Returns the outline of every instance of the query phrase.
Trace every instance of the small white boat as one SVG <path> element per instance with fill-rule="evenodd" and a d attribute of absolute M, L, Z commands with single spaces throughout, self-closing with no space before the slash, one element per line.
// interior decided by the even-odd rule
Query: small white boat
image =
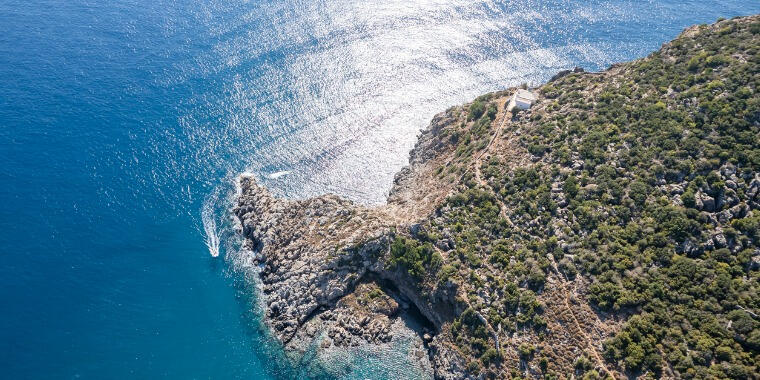
<path fill-rule="evenodd" d="M 267 176 L 270 179 L 276 179 L 290 174 L 292 172 L 288 170 L 284 170 L 286 171 L 280 171 L 272 173 Z"/>

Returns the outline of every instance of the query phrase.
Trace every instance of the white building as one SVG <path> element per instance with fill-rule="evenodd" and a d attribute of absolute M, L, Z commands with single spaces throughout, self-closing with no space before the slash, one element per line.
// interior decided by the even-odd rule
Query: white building
<path fill-rule="evenodd" d="M 513 96 L 511 100 L 513 104 L 513 107 L 517 107 L 522 110 L 529 109 L 532 105 L 537 99 L 536 95 L 530 91 L 522 89 L 519 89 Z"/>

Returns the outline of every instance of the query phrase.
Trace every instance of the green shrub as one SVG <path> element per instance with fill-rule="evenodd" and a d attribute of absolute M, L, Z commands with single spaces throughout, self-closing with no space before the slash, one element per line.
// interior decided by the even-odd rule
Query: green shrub
<path fill-rule="evenodd" d="M 487 112 L 486 114 L 489 120 L 493 121 L 495 119 L 497 112 L 497 108 L 496 104 L 492 103 L 488 105 Z"/>
<path fill-rule="evenodd" d="M 574 175 L 569 175 L 566 179 L 563 184 L 563 190 L 567 196 L 571 198 L 575 198 L 578 193 L 579 189 L 577 180 Z"/>
<path fill-rule="evenodd" d="M 401 236 L 397 236 L 391 244 L 391 256 L 389 262 L 391 266 L 403 266 L 411 276 L 418 278 L 422 278 L 426 272 L 426 267 L 430 267 L 431 264 L 439 264 L 441 261 L 440 256 L 436 257 L 432 244 L 428 242 L 420 244 L 416 240 Z"/>
<path fill-rule="evenodd" d="M 535 351 L 535 347 L 532 345 L 528 343 L 521 343 L 518 347 L 518 352 L 521 358 L 526 360 L 530 358 L 531 358 Z"/>
<path fill-rule="evenodd" d="M 476 101 L 472 103 L 469 109 L 468 119 L 471 120 L 478 120 L 484 113 L 486 109 L 486 107 L 485 103 L 479 100 L 476 100 Z"/>
<path fill-rule="evenodd" d="M 480 359 L 484 366 L 487 366 L 500 360 L 500 355 L 498 351 L 494 348 L 489 348 L 481 355 Z"/>

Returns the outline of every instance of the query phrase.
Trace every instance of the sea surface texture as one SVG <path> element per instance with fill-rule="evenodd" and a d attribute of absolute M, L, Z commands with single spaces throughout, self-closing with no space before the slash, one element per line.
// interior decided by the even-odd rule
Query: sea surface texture
<path fill-rule="evenodd" d="M 404 165 L 417 133 L 436 113 L 486 92 L 524 83 L 540 84 L 558 71 L 579 66 L 593 71 L 647 54 L 692 24 L 760 12 L 760 1 L 491 1 L 467 0 L 387 1 L 95 0 L 0 0 L 0 306 L 0 377 L 11 379 L 224 378 L 276 379 L 305 377 L 301 369 L 278 365 L 276 346 L 265 336 L 255 311 L 256 293 L 236 247 L 227 212 L 234 194 L 233 178 L 249 170 L 281 196 L 304 197 L 331 191 L 369 205 L 383 202 L 395 172 Z M 402 358 L 366 357 L 348 364 L 344 378 L 407 379 Z"/>

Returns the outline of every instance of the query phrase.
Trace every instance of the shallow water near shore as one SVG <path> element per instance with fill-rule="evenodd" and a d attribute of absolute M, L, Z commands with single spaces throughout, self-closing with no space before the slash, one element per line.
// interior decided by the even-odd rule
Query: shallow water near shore
<path fill-rule="evenodd" d="M 417 2 L 192 0 L 186 1 L 2 0 L 0 4 L 0 248 L 4 254 L 0 272 L 0 365 L 6 378 L 234 378 L 281 379 L 307 376 L 303 369 L 280 365 L 278 348 L 261 329 L 247 257 L 239 254 L 228 211 L 234 198 L 234 178 L 248 170 L 278 195 L 300 198 L 331 191 L 366 204 L 382 203 L 396 172 L 405 164 L 418 132 L 438 112 L 484 93 L 523 83 L 540 84 L 560 70 L 580 66 L 592 71 L 648 54 L 692 24 L 760 12 L 760 3 L 745 1 L 537 1 L 515 2 L 438 0 Z M 350 358 L 341 374 L 350 379 L 410 378 L 402 359 L 370 355 Z M 212 259 L 207 245 L 218 247 L 220 256 Z"/>

